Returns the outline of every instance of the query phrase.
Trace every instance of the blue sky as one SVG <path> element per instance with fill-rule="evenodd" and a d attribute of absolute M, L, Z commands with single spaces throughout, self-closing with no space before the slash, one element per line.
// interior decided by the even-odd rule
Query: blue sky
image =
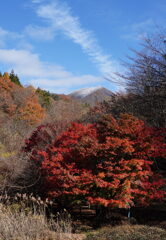
<path fill-rule="evenodd" d="M 124 71 L 121 62 L 126 56 L 131 54 L 129 48 L 138 49 L 141 38 L 152 33 L 159 27 L 164 26 L 166 21 L 166 0 L 160 0 L 157 1 L 151 0 L 65 0 L 6 0 L 1 2 L 0 27 L 0 68 L 1 72 L 14 70 L 20 78 L 21 82 L 25 85 L 31 85 L 38 87 L 57 93 L 68 93 L 81 88 L 98 86 L 102 86 L 115 91 L 121 89 L 121 84 L 114 84 L 120 82 L 115 73 Z M 105 77 L 110 79 L 113 82 L 108 82 Z"/>

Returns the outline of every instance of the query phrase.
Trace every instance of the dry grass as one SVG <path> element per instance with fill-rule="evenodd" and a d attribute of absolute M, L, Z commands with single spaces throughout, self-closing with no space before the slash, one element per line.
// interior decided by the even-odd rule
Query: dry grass
<path fill-rule="evenodd" d="M 71 222 L 70 217 L 67 217 L 67 213 L 59 214 L 54 220 L 52 219 L 48 220 L 42 210 L 41 211 L 33 209 L 33 211 L 28 211 L 28 214 L 25 210 L 16 210 L 10 206 L 5 206 L 4 204 L 0 204 L 0 240 L 60 240 L 64 240 L 71 239 Z"/>
<path fill-rule="evenodd" d="M 89 234 L 89 236 L 85 239 L 88 240 L 166 240 L 166 230 L 163 229 L 158 227 L 152 227 L 141 225 L 134 225 L 136 226 L 128 225 L 121 225 L 123 226 L 111 227 L 113 226 L 103 228 L 95 233 Z"/>
<path fill-rule="evenodd" d="M 19 212 L 8 209 L 10 208 L 6 209 L 3 205 L 0 208 L 0 239 L 6 240 L 13 239 L 13 240 L 20 239 L 24 240 L 37 239 L 47 239 L 48 233 L 47 233 L 49 229 L 48 228 L 47 223 L 44 216 L 42 215 L 27 214 L 23 211 Z"/>

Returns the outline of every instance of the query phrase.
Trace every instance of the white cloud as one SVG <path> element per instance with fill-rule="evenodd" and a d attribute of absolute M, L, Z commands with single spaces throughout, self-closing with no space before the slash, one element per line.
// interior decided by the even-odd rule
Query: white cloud
<path fill-rule="evenodd" d="M 4 49 L 0 49 L 0 62 L 14 66 L 14 69 L 21 74 L 27 76 L 38 76 L 41 70 L 41 66 L 42 67 L 37 54 L 33 54 L 30 52 L 26 50 L 5 49 Z"/>
<path fill-rule="evenodd" d="M 30 25 L 26 27 L 24 33 L 25 31 L 25 35 L 26 34 L 32 38 L 35 39 L 42 41 L 44 40 L 45 41 L 54 39 L 55 35 L 55 31 L 50 27 L 43 27 Z"/>
<path fill-rule="evenodd" d="M 53 92 L 60 92 L 60 89 L 65 88 L 67 93 L 72 87 L 80 87 L 88 85 L 89 83 L 93 84 L 97 84 L 102 82 L 104 80 L 100 77 L 96 77 L 91 75 L 87 75 L 77 76 L 72 73 L 67 71 L 62 67 L 58 65 L 51 65 L 45 62 L 42 62 L 37 54 L 35 54 L 27 50 L 5 49 L 0 49 L 0 63 L 6 64 L 10 69 L 14 69 L 17 74 L 21 77 L 26 78 L 29 84 L 46 89 Z"/>
<path fill-rule="evenodd" d="M 74 43 L 79 44 L 85 53 L 88 54 L 91 59 L 97 66 L 100 72 L 104 75 L 108 75 L 113 77 L 117 77 L 113 73 L 117 71 L 117 67 L 118 63 L 112 60 L 111 59 L 109 55 L 104 54 L 102 49 L 98 43 L 96 38 L 93 35 L 93 33 L 87 30 L 82 27 L 78 18 L 73 16 L 69 7 L 65 4 L 61 4 L 57 1 L 55 0 L 54 3 L 43 5 L 42 4 L 38 6 L 37 11 L 38 16 L 39 16 L 47 20 L 50 25 L 51 29 L 54 29 L 54 31 L 60 30 L 64 35 L 71 39 Z"/>

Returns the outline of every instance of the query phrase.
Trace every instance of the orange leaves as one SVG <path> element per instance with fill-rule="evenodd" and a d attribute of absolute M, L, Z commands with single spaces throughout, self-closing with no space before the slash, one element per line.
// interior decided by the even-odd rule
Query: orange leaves
<path fill-rule="evenodd" d="M 40 105 L 38 102 L 37 98 L 36 96 L 32 96 L 29 100 L 28 99 L 26 103 L 25 101 L 25 105 L 20 108 L 19 111 L 20 115 L 20 119 L 25 120 L 29 122 L 29 124 L 35 124 L 41 122 L 41 121 L 44 117 L 44 110 Z"/>
<path fill-rule="evenodd" d="M 105 198 L 98 197 L 96 198 L 88 198 L 89 202 L 93 204 L 102 205 L 106 207 L 108 207 L 109 203 L 110 205 L 110 200 L 105 199 Z"/>
<path fill-rule="evenodd" d="M 0 108 L 2 108 L 4 112 L 9 114 L 10 116 L 14 115 L 16 108 L 16 106 L 13 101 L 12 96 L 13 95 L 11 95 L 14 88 L 14 85 L 7 76 L 6 74 L 5 77 L 0 77 Z"/>
<path fill-rule="evenodd" d="M 103 172 L 99 172 L 98 175 L 98 177 L 102 179 L 105 178 L 105 173 Z"/>
<path fill-rule="evenodd" d="M 121 152 L 125 153 L 132 154 L 133 151 L 134 153 L 134 149 L 132 145 L 134 143 L 127 138 L 123 139 L 122 139 L 118 137 L 108 137 L 110 136 L 106 137 L 106 140 L 104 144 L 106 149 L 107 147 L 109 150 L 113 150 L 114 152 L 118 151 L 119 153 Z"/>
<path fill-rule="evenodd" d="M 127 135 L 131 136 L 135 138 L 135 137 L 140 131 L 140 130 L 144 129 L 144 122 L 131 115 L 127 114 L 121 114 L 121 116 L 119 120 L 118 119 L 118 123 L 120 127 L 121 134 L 125 134 L 127 137 Z"/>
<path fill-rule="evenodd" d="M 0 108 L 11 117 L 18 120 L 18 119 L 21 120 L 25 121 L 29 124 L 35 124 L 41 122 L 44 116 L 44 110 L 39 103 L 34 89 L 30 87 L 24 88 L 12 82 L 7 73 L 5 73 L 3 77 L 0 77 Z"/>
<path fill-rule="evenodd" d="M 1 90 L 5 90 L 9 92 L 13 91 L 12 90 L 15 86 L 15 84 L 11 82 L 10 78 L 8 77 L 10 76 L 5 75 L 4 77 L 0 77 L 0 88 Z"/>

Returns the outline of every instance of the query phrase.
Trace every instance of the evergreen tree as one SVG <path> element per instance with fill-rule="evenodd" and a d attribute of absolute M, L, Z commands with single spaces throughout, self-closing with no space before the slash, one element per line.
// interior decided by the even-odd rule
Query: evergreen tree
<path fill-rule="evenodd" d="M 11 70 L 11 72 L 9 76 L 11 80 L 11 81 L 20 86 L 22 86 L 18 77 L 14 72 L 14 70 Z"/>

